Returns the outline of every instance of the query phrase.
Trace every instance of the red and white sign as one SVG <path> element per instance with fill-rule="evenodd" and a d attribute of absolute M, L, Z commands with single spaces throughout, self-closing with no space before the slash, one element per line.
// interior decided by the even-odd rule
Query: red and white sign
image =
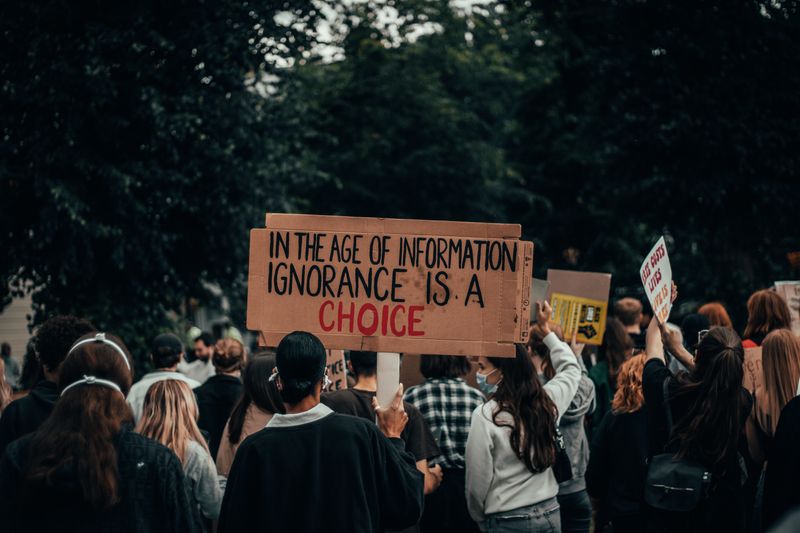
<path fill-rule="evenodd" d="M 666 323 L 672 307 L 671 297 L 672 271 L 663 235 L 647 255 L 640 269 L 640 275 L 645 291 L 654 313 L 661 323 Z"/>

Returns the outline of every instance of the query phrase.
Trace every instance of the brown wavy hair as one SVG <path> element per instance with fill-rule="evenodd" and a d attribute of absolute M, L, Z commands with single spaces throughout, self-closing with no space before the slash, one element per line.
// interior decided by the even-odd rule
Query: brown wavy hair
<path fill-rule="evenodd" d="M 645 354 L 640 354 L 624 362 L 620 368 L 617 378 L 617 388 L 611 404 L 612 409 L 615 414 L 630 413 L 638 411 L 644 404 L 642 377 L 645 360 Z"/>
<path fill-rule="evenodd" d="M 488 357 L 488 359 L 503 375 L 492 398 L 499 405 L 492 417 L 494 424 L 500 427 L 510 427 L 510 443 L 517 456 L 531 473 L 543 472 L 554 464 L 556 455 L 555 442 L 556 407 L 535 375 L 534 367 L 525 345 L 517 344 L 515 358 Z M 497 417 L 502 411 L 510 414 L 513 419 L 513 425 L 498 421 Z"/>
<path fill-rule="evenodd" d="M 782 409 L 797 393 L 798 382 L 800 378 L 800 340 L 789 330 L 781 329 L 772 332 L 763 340 L 762 347 L 763 390 L 765 402 L 764 409 L 757 410 L 757 416 L 762 429 L 770 435 L 774 435 Z"/>
<path fill-rule="evenodd" d="M 162 444 L 174 452 L 184 465 L 187 459 L 186 451 L 189 441 L 193 440 L 209 451 L 205 440 L 202 435 L 196 422 L 199 414 L 198 408 L 193 391 L 187 383 L 181 380 L 169 379 L 153 383 L 147 391 L 143 406 L 142 416 L 135 431 Z"/>
<path fill-rule="evenodd" d="M 716 326 L 725 327 L 733 329 L 733 325 L 728 313 L 724 306 L 719 302 L 711 302 L 703 305 L 698 309 L 697 313 L 704 316 L 708 319 L 710 327 Z"/>
<path fill-rule="evenodd" d="M 695 399 L 686 413 L 675 424 L 671 438 L 678 444 L 677 458 L 692 458 L 710 466 L 722 465 L 736 452 L 737 444 L 742 432 L 742 417 L 746 400 L 742 388 L 744 351 L 740 337 L 730 328 L 715 327 L 711 329 L 698 345 L 694 368 L 688 373 L 677 374 L 679 386 L 675 397 L 686 395 Z"/>
<path fill-rule="evenodd" d="M 215 368 L 220 371 L 227 373 L 242 369 L 246 361 L 246 352 L 244 346 L 240 341 L 233 339 L 220 339 L 214 346 L 212 360 Z"/>
<path fill-rule="evenodd" d="M 751 295 L 747 302 L 748 316 L 748 321 L 743 335 L 745 339 L 750 339 L 757 335 L 766 335 L 775 329 L 789 329 L 791 322 L 791 316 L 788 306 L 783 298 L 773 290 L 765 289 L 757 291 Z"/>
<path fill-rule="evenodd" d="M 616 389 L 616 381 L 619 370 L 623 363 L 631 357 L 634 346 L 633 341 L 620 320 L 615 317 L 608 317 L 606 324 L 606 328 L 603 340 L 599 354 L 601 359 L 607 361 L 609 372 L 609 381 L 613 389 Z"/>
<path fill-rule="evenodd" d="M 107 343 L 94 342 L 80 345 L 61 362 L 58 387 L 60 391 L 87 375 L 112 381 L 120 387 L 122 393 L 105 386 L 85 385 L 72 388 L 58 400 L 52 413 L 31 439 L 27 467 L 23 476 L 23 492 L 33 492 L 42 487 L 50 488 L 59 470 L 72 469 L 76 472 L 83 499 L 93 507 L 99 509 L 110 507 L 120 500 L 117 453 L 114 441 L 124 424 L 133 422 L 133 414 L 125 398 L 130 388 L 133 376 L 120 353 Z M 118 344 L 130 364 L 131 356 L 122 341 L 115 336 L 106 333 L 106 338 Z M 93 332 L 77 340 L 93 338 Z"/>

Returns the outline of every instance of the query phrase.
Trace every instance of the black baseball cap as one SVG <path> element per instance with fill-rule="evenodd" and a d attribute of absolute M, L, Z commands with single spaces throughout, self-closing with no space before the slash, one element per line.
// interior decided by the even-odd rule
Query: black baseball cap
<path fill-rule="evenodd" d="M 182 342 L 177 336 L 171 333 L 159 334 L 154 338 L 151 344 L 151 352 L 155 355 L 163 357 L 180 354 L 184 351 Z"/>

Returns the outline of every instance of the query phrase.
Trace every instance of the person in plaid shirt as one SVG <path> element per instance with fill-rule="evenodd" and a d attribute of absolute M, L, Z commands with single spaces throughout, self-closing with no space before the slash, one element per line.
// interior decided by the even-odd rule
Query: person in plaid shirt
<path fill-rule="evenodd" d="M 421 358 L 420 369 L 426 380 L 423 384 L 408 389 L 404 399 L 418 408 L 437 441 L 441 454 L 430 462 L 440 465 L 443 471 L 443 480 L 438 490 L 427 496 L 420 526 L 421 531 L 479 531 L 467 510 L 465 495 L 465 450 L 473 411 L 484 402 L 484 397 L 479 391 L 468 385 L 463 378 L 470 370 L 469 360 L 465 357 L 451 356 L 425 355 Z"/>

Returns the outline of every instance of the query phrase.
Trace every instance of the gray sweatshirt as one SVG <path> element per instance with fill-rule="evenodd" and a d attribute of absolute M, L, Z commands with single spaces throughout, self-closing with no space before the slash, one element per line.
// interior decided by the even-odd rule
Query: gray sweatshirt
<path fill-rule="evenodd" d="M 510 429 L 507 424 L 513 424 L 513 417 L 505 411 L 498 412 L 496 424 L 492 416 L 498 405 L 493 399 L 473 411 L 466 449 L 466 495 L 469 514 L 481 525 L 489 515 L 535 504 L 556 496 L 559 488 L 551 468 L 535 474 L 530 472 L 510 445 Z M 559 417 L 568 411 L 571 399 L 575 396 L 582 374 L 576 358 L 567 344 L 559 340 L 553 332 L 543 339 L 550 351 L 552 363 L 557 375 L 544 386 L 544 390 L 556 405 Z"/>
<path fill-rule="evenodd" d="M 581 360 L 582 374 L 577 391 L 570 404 L 568 409 L 561 418 L 559 428 L 564 438 L 565 445 L 570 461 L 573 475 L 572 479 L 559 484 L 559 494 L 571 494 L 586 489 L 585 474 L 589 460 L 590 448 L 584 425 L 584 419 L 587 414 L 591 414 L 595 409 L 595 389 L 594 384 L 588 376 Z"/>
<path fill-rule="evenodd" d="M 183 467 L 186 478 L 187 488 L 193 502 L 197 505 L 203 516 L 215 521 L 219 516 L 223 494 L 220 484 L 220 479 L 217 474 L 216 467 L 209 454 L 202 445 L 194 441 L 188 441 L 186 449 L 186 459 Z"/>

